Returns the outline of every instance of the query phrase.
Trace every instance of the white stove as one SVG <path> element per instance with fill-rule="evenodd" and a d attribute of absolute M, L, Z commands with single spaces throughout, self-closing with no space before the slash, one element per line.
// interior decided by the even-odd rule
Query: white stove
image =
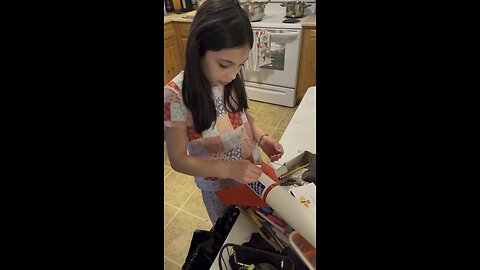
<path fill-rule="evenodd" d="M 295 106 L 296 102 L 296 90 L 301 43 L 302 23 L 304 20 L 315 12 L 315 1 L 307 3 L 312 5 L 305 8 L 303 18 L 296 18 L 300 22 L 292 23 L 288 23 L 282 22 L 286 19 L 286 7 L 282 7 L 280 3 L 288 1 L 275 1 L 267 4 L 264 11 L 265 15 L 261 21 L 251 23 L 253 30 L 267 30 L 270 35 L 270 50 L 272 63 L 262 66 L 257 71 L 251 70 L 244 70 L 246 91 L 249 98 L 255 100 L 291 107 Z"/>

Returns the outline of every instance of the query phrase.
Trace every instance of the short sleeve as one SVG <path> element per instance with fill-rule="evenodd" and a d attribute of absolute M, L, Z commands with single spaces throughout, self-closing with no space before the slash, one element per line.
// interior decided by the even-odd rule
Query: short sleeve
<path fill-rule="evenodd" d="M 164 126 L 167 127 L 187 129 L 187 125 L 188 117 L 187 109 L 182 100 L 180 93 L 180 91 L 176 85 L 172 85 L 169 83 L 164 89 Z"/>

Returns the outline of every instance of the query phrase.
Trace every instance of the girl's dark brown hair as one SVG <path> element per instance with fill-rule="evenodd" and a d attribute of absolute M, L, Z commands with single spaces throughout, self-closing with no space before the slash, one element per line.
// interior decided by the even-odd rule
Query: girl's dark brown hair
<path fill-rule="evenodd" d="M 184 78 L 182 86 L 182 97 L 186 106 L 192 113 L 194 125 L 198 133 L 210 128 L 215 121 L 217 117 L 210 83 L 204 75 L 201 68 L 201 59 L 207 51 L 217 51 L 229 48 L 237 48 L 242 46 L 248 44 L 251 50 L 253 43 L 253 34 L 250 22 L 247 15 L 240 6 L 237 0 L 207 0 L 197 11 L 192 23 L 186 48 L 186 64 L 184 68 Z M 224 97 L 224 104 L 229 111 L 234 112 L 243 111 L 248 109 L 247 99 L 242 70 L 237 75 L 235 79 L 225 86 Z M 233 99 L 233 92 L 235 92 L 236 100 Z M 232 102 L 235 102 L 235 106 L 232 106 Z"/>

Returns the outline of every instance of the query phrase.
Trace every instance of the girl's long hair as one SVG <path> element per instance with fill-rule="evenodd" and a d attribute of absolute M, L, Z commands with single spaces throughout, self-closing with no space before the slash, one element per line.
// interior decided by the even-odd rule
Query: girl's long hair
<path fill-rule="evenodd" d="M 204 75 L 201 66 L 201 59 L 207 51 L 217 51 L 229 48 L 237 48 L 247 44 L 252 48 L 253 44 L 253 34 L 250 22 L 247 15 L 240 6 L 237 0 L 207 0 L 197 11 L 192 23 L 186 48 L 186 64 L 184 68 L 184 77 L 182 87 L 182 97 L 186 106 L 192 113 L 194 125 L 198 133 L 210 128 L 214 123 L 217 118 L 214 101 L 212 95 L 212 87 L 210 83 Z M 248 109 L 247 100 L 242 70 L 240 70 L 235 79 L 225 86 L 224 95 L 224 104 L 229 112 L 234 112 L 243 111 Z M 236 100 L 232 98 L 235 91 Z"/>

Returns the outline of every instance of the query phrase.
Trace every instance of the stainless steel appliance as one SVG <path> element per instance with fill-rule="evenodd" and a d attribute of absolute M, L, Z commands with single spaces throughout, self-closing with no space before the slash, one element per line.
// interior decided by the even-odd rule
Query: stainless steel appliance
<path fill-rule="evenodd" d="M 289 18 L 299 18 L 304 16 L 304 11 L 305 7 L 310 7 L 311 5 L 312 4 L 308 4 L 304 1 L 289 1 L 291 2 L 282 3 L 281 6 L 286 7 L 286 17 Z"/>
<path fill-rule="evenodd" d="M 250 21 L 261 21 L 264 16 L 265 7 L 271 0 L 266 1 L 268 2 L 260 2 L 254 1 L 256 2 L 250 2 L 242 3 L 240 4 L 242 8 L 247 14 L 249 18 Z"/>

